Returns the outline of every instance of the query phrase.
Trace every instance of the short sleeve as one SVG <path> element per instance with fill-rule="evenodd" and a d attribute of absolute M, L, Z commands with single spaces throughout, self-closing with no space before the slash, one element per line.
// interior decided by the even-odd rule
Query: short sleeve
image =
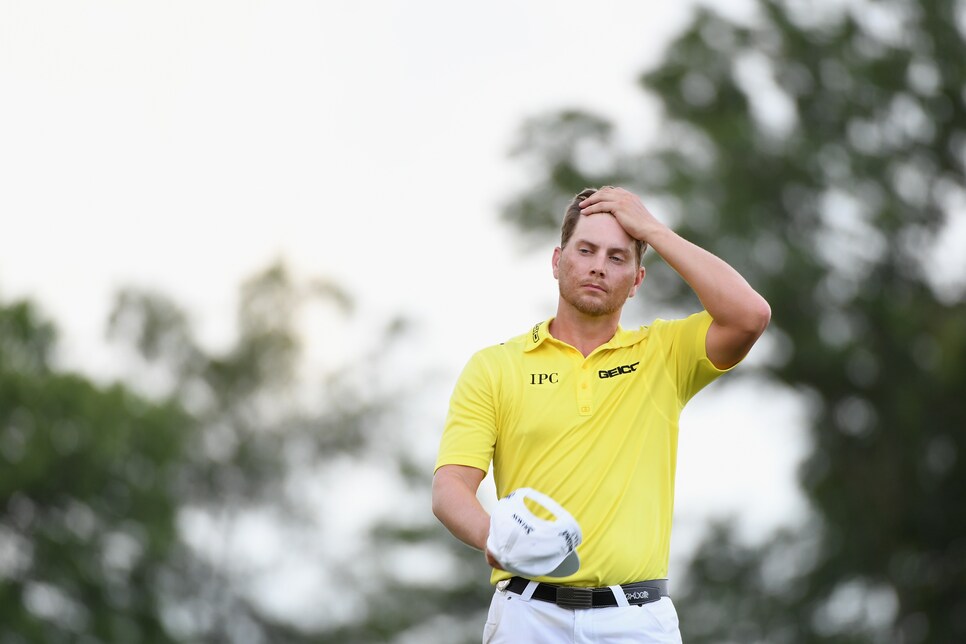
<path fill-rule="evenodd" d="M 492 460 L 497 434 L 496 412 L 497 378 L 495 371 L 480 351 L 468 361 L 457 380 L 452 393 L 440 443 L 435 470 L 446 464 L 466 465 L 487 471 Z"/>
<path fill-rule="evenodd" d="M 679 401 L 682 405 L 713 381 L 731 369 L 720 369 L 713 364 L 707 356 L 706 343 L 707 333 L 713 320 L 708 311 L 702 311 L 679 320 L 668 321 L 658 320 L 652 327 L 652 331 L 659 339 L 667 361 L 669 371 L 678 392 Z"/>

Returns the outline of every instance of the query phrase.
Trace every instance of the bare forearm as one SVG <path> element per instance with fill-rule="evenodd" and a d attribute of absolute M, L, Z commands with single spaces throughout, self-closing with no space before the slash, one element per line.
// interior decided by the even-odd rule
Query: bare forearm
<path fill-rule="evenodd" d="M 648 235 L 647 241 L 662 258 L 669 265 L 687 282 L 716 323 L 724 327 L 761 332 L 770 317 L 769 307 L 765 301 L 738 272 L 722 259 L 681 237 L 667 227 Z"/>
<path fill-rule="evenodd" d="M 442 468 L 433 479 L 432 502 L 433 512 L 440 521 L 457 539 L 478 550 L 484 551 L 489 530 L 489 516 L 477 498 L 476 493 L 479 483 L 474 473 L 468 478 Z M 482 473 L 478 478 L 482 479 Z"/>

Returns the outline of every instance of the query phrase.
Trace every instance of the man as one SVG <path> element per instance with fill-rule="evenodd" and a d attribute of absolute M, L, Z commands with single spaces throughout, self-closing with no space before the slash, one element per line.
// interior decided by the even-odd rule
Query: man
<path fill-rule="evenodd" d="M 608 186 L 580 192 L 565 212 L 560 246 L 553 250 L 552 269 L 560 290 L 556 315 L 523 335 L 475 353 L 461 373 L 451 399 L 433 481 L 433 513 L 458 539 L 485 553 L 496 587 L 484 632 L 484 642 L 681 642 L 676 612 L 666 590 L 679 416 L 686 402 L 707 384 L 742 361 L 771 320 L 769 304 L 726 262 L 677 235 L 653 216 L 637 196 L 624 189 Z M 573 515 L 583 531 L 578 570 L 570 576 L 523 578 L 510 574 L 486 547 L 491 519 L 477 498 L 477 489 L 492 464 L 498 498 L 524 487 L 548 495 Z M 648 245 L 691 286 L 705 309 L 678 321 L 657 320 L 649 327 L 625 331 L 619 324 L 624 303 L 638 291 L 646 274 L 640 257 Z M 575 596 L 583 607 L 571 608 Z"/>

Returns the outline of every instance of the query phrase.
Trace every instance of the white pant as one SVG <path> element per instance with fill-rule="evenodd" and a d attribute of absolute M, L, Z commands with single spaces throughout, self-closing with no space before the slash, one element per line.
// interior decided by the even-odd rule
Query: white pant
<path fill-rule="evenodd" d="M 494 592 L 483 634 L 483 644 L 586 644 L 595 643 L 630 644 L 681 644 L 677 613 L 669 596 L 640 606 L 635 605 L 582 609 L 566 609 L 549 602 L 534 599 L 528 600 L 514 593 L 499 589 Z"/>

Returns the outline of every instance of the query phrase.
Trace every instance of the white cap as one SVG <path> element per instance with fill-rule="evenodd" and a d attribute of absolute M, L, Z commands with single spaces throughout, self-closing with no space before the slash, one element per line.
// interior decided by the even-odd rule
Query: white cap
<path fill-rule="evenodd" d="M 506 570 L 523 577 L 565 577 L 575 573 L 580 565 L 576 549 L 583 539 L 579 524 L 561 505 L 548 496 L 530 488 L 519 488 L 497 502 L 490 519 L 490 530 L 486 545 L 488 549 Z M 535 515 L 524 503 L 527 498 L 532 499 L 554 515 L 554 520 L 545 520 Z"/>

